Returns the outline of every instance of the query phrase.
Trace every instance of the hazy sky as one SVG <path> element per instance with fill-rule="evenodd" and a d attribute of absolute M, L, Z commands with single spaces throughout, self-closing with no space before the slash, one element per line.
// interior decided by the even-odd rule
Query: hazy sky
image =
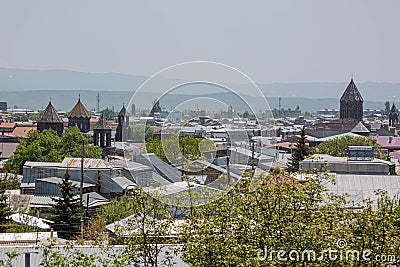
<path fill-rule="evenodd" d="M 259 83 L 282 82 L 337 81 L 348 81 L 353 73 L 357 82 L 370 81 L 400 82 L 400 0 L 311 0 L 239 1 L 227 0 L 167 1 L 74 0 L 59 1 L 29 0 L 24 1 L 2 0 L 0 4 L 0 66 L 31 69 L 66 69 L 91 72 L 117 72 L 138 75 L 149 75 L 173 64 L 195 60 L 209 60 L 228 64 L 242 71 Z"/>

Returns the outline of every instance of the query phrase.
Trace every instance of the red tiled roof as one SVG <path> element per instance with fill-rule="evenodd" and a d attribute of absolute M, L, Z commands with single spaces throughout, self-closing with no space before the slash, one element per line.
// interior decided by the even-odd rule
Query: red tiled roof
<path fill-rule="evenodd" d="M 11 128 L 15 128 L 16 124 L 15 122 L 5 122 L 0 124 L 0 128 L 5 128 L 9 129 Z"/>
<path fill-rule="evenodd" d="M 396 159 L 400 161 L 400 151 L 393 151 L 395 152 L 390 152 L 389 154 L 391 159 Z"/>
<path fill-rule="evenodd" d="M 281 142 L 276 144 L 270 145 L 272 146 L 279 147 L 292 148 L 296 148 L 297 146 L 297 144 L 293 142 Z"/>
<path fill-rule="evenodd" d="M 16 147 L 20 144 L 18 143 L 1 143 L 0 146 L 0 158 L 3 159 L 7 159 L 11 157 L 14 153 L 16 149 Z"/>
<path fill-rule="evenodd" d="M 37 128 L 33 126 L 19 126 L 15 128 L 11 134 L 12 135 L 16 137 L 26 138 L 29 131 L 32 130 L 36 130 Z"/>

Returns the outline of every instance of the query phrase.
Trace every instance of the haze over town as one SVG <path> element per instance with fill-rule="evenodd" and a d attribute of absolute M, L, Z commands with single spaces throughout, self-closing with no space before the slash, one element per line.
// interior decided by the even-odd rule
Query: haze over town
<path fill-rule="evenodd" d="M 0 266 L 141 266 L 145 267 L 168 266 L 344 266 L 400 266 L 400 134 L 399 17 L 400 2 L 395 0 L 372 1 L 368 0 L 198 1 L 68 0 L 1 1 L 0 11 Z"/>

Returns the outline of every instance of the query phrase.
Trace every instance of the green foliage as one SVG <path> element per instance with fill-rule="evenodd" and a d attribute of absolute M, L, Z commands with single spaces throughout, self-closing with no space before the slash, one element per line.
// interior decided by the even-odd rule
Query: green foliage
<path fill-rule="evenodd" d="M 311 147 L 311 154 L 326 154 L 337 157 L 345 157 L 347 154 L 347 150 L 348 146 L 370 146 L 374 147 L 375 153 L 378 158 L 387 160 L 387 156 L 382 153 L 381 147 L 375 139 L 369 137 L 347 136 L 336 138 L 332 140 L 324 142 L 315 147 Z"/>
<path fill-rule="evenodd" d="M 15 252 L 16 251 L 11 252 L 7 251 L 8 252 L 5 252 L 7 259 L 6 261 L 2 260 L 0 260 L 0 267 L 11 267 L 16 266 L 13 263 L 15 259 L 19 256 L 19 253 Z"/>
<path fill-rule="evenodd" d="M 80 229 L 80 221 L 82 217 L 83 208 L 79 198 L 72 184 L 69 180 L 70 176 L 69 171 L 67 171 L 61 184 L 59 184 L 61 195 L 60 197 L 56 197 L 51 199 L 55 202 L 52 206 L 53 221 L 55 222 L 54 229 L 59 232 L 60 236 L 67 238 L 74 237 L 79 233 Z"/>
<path fill-rule="evenodd" d="M 85 154 L 83 155 L 87 158 L 102 158 L 102 149 L 96 146 L 90 146 L 88 145 L 92 138 L 90 134 L 84 134 L 80 132 L 78 127 L 68 127 L 64 132 L 61 138 L 60 143 L 60 152 L 62 159 L 66 157 L 81 157 L 82 153 L 82 141 L 84 144 L 84 148 Z"/>
<path fill-rule="evenodd" d="M 127 217 L 133 214 L 134 212 L 133 206 L 132 199 L 125 196 L 124 196 L 120 199 L 115 199 L 111 200 L 108 204 L 102 206 L 100 210 L 99 215 L 105 219 L 107 224 L 109 224 L 115 221 L 117 221 Z"/>
<path fill-rule="evenodd" d="M 165 254 L 161 259 L 160 255 L 162 250 L 168 242 L 167 236 L 169 236 L 171 227 L 174 221 L 171 211 L 171 207 L 163 201 L 161 196 L 149 195 L 141 190 L 137 190 L 130 207 L 134 215 L 128 218 L 126 226 L 120 229 L 121 233 L 128 233 L 129 237 L 124 240 L 125 250 L 123 253 L 126 257 L 127 263 L 131 266 L 142 266 L 146 267 L 161 266 L 173 266 L 172 260 L 169 254 Z"/>
<path fill-rule="evenodd" d="M 170 230 L 175 220 L 173 215 L 175 211 L 159 196 L 150 196 L 140 190 L 129 201 L 129 209 L 134 215 L 129 218 L 125 226 L 121 224 L 120 233 L 125 235 L 123 242 L 125 246 L 122 252 L 112 251 L 112 247 L 103 247 L 96 255 L 86 254 L 71 246 L 62 247 L 63 252 L 51 245 L 44 247 L 44 259 L 40 266 L 110 266 L 174 266 L 170 254 L 165 254 L 161 257 L 161 250 L 166 248 L 166 244 L 180 244 L 181 257 L 190 266 L 344 266 L 395 266 L 399 265 L 400 241 L 399 231 L 400 223 L 400 203 L 398 197 L 391 198 L 384 192 L 377 192 L 380 198 L 377 205 L 366 199 L 359 208 L 348 208 L 352 205 L 342 196 L 328 194 L 322 185 L 331 178 L 324 174 L 307 177 L 309 182 L 302 184 L 286 175 L 282 169 L 273 169 L 270 174 L 243 179 L 225 195 L 205 205 L 191 207 L 191 211 L 182 226 L 174 229 L 181 231 L 178 239 L 170 239 Z M 395 255 L 398 259 L 391 262 L 380 262 L 376 260 L 379 255 Z M 371 252 L 367 261 L 361 256 L 357 259 L 346 254 L 355 251 L 362 255 L 367 251 Z M 285 251 L 285 260 L 279 259 L 278 251 Z M 299 255 L 294 254 L 288 255 L 292 251 L 298 251 Z M 304 259 L 302 252 L 307 252 Z M 108 255 L 107 259 L 100 255 Z M 333 260 L 330 255 L 337 256 Z"/>
<path fill-rule="evenodd" d="M 24 224 L 22 224 L 12 221 L 10 221 L 5 225 L 4 232 L 9 233 L 22 233 L 33 232 L 37 231 L 37 228 L 35 227 Z"/>
<path fill-rule="evenodd" d="M 0 191 L 0 232 L 3 232 L 6 227 L 7 222 L 9 222 L 8 215 L 9 217 L 12 213 L 7 203 L 7 197 L 8 196 L 4 195 L 4 191 Z"/>
<path fill-rule="evenodd" d="M 131 138 L 133 142 L 136 142 L 141 143 L 146 141 L 150 138 L 152 138 L 154 134 L 154 130 L 150 125 L 146 124 L 132 124 L 131 127 Z"/>
<path fill-rule="evenodd" d="M 85 157 L 90 158 L 101 158 L 102 152 L 101 148 L 93 146 L 89 146 L 88 144 L 91 139 L 90 134 L 82 134 L 77 127 L 68 127 L 60 138 L 54 130 L 35 131 L 29 131 L 27 139 L 20 140 L 20 144 L 17 148 L 14 154 L 6 163 L 5 170 L 14 173 L 22 173 L 22 168 L 26 161 L 47 162 L 61 162 L 66 157 L 81 157 L 82 140 L 85 145 Z"/>
<path fill-rule="evenodd" d="M 0 192 L 4 192 L 6 190 L 15 190 L 20 188 L 20 181 L 16 174 L 13 174 L 5 172 L 0 174 Z"/>
<path fill-rule="evenodd" d="M 23 208 L 19 208 L 18 212 L 22 215 L 20 218 L 22 223 L 18 223 L 12 220 L 9 220 L 5 227 L 4 232 L 9 233 L 20 233 L 35 232 L 39 229 L 37 227 L 28 225 L 29 224 L 34 224 L 29 217 L 22 217 L 25 215 L 35 216 L 39 217 L 38 212 L 39 211 L 34 208 L 33 208 L 29 210 Z"/>
<path fill-rule="evenodd" d="M 303 126 L 301 133 L 300 138 L 296 144 L 296 148 L 293 150 L 291 158 L 290 158 L 288 163 L 289 171 L 293 172 L 298 171 L 299 171 L 299 163 L 307 157 L 310 153 L 309 147 L 306 144 L 305 126 L 304 128 Z"/>
<path fill-rule="evenodd" d="M 42 110 L 41 112 L 32 114 L 24 115 L 13 115 L 13 120 L 17 122 L 21 122 L 36 121 L 39 119 L 42 113 Z"/>
<path fill-rule="evenodd" d="M 180 158 L 178 158 L 181 153 L 188 159 L 193 160 L 198 159 L 202 157 L 201 152 L 209 150 L 214 150 L 215 148 L 212 142 L 205 141 L 205 139 L 199 138 L 195 138 L 190 135 L 184 137 L 179 135 L 175 135 L 162 140 L 155 138 L 150 138 L 146 143 L 146 152 L 155 154 L 161 159 L 168 163 L 179 163 Z"/>
<path fill-rule="evenodd" d="M 107 120 L 112 120 L 118 116 L 118 114 L 112 110 L 108 108 L 103 110 L 102 109 L 101 113 L 103 117 Z"/>
<path fill-rule="evenodd" d="M 361 254 L 365 250 L 371 250 L 370 259 L 375 259 L 375 255 L 398 255 L 400 244 L 398 234 L 398 223 L 400 216 L 398 202 L 394 203 L 391 199 L 382 198 L 378 209 L 374 209 L 371 202 L 366 201 L 364 208 L 359 210 L 348 208 L 349 203 L 341 196 L 327 194 L 321 183 L 326 178 L 320 177 L 312 178 L 304 185 L 279 174 L 257 177 L 258 186 L 254 187 L 254 179 L 243 179 L 236 188 L 231 190 L 229 194 L 205 206 L 196 207 L 181 231 L 182 253 L 183 259 L 191 266 L 369 266 L 370 262 L 361 258 L 357 261 L 350 259 L 338 260 L 330 259 L 327 254 L 322 259 L 307 263 L 307 259 L 289 258 L 288 253 L 293 250 L 300 252 L 300 258 L 303 251 L 314 251 L 318 259 L 325 250 L 336 250 L 340 252 L 338 245 L 338 240 L 344 240 L 348 243 L 343 249 L 343 253 L 349 250 L 358 250 Z M 285 261 L 279 259 L 277 253 L 280 249 L 286 252 Z M 272 251 L 274 257 L 270 257 Z M 372 260 L 373 265 L 377 263 Z"/>
<path fill-rule="evenodd" d="M 150 112 L 150 116 L 154 116 L 154 113 L 161 113 L 162 110 L 160 105 L 159 100 L 155 101 L 157 100 L 153 101 L 153 106 Z"/>
<path fill-rule="evenodd" d="M 390 107 L 390 103 L 391 102 L 387 101 L 385 103 L 385 114 L 388 118 L 391 108 Z"/>
<path fill-rule="evenodd" d="M 243 114 L 238 113 L 239 117 L 251 119 L 254 119 L 255 118 L 255 114 L 251 113 L 250 112 L 246 110 L 246 111 L 243 112 Z"/>

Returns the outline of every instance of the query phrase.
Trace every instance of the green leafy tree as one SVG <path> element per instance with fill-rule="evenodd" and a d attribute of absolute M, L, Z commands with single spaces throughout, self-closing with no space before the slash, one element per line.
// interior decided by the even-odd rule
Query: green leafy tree
<path fill-rule="evenodd" d="M 5 173 L 0 175 L 0 192 L 4 192 L 6 190 L 15 190 L 20 188 L 20 180 L 16 174 L 13 174 L 5 172 Z"/>
<path fill-rule="evenodd" d="M 132 124 L 131 127 L 131 132 L 132 140 L 135 142 L 142 142 L 146 141 L 150 138 L 152 138 L 154 134 L 154 130 L 150 125 L 146 124 Z"/>
<path fill-rule="evenodd" d="M 132 199 L 128 198 L 127 196 L 124 196 L 120 199 L 113 199 L 107 204 L 102 206 L 99 212 L 99 216 L 101 216 L 105 220 L 107 224 L 120 220 L 134 214 L 134 208 L 132 203 Z"/>
<path fill-rule="evenodd" d="M 88 254 L 68 246 L 61 252 L 50 245 L 45 247 L 42 266 L 95 266 L 94 262 L 107 266 L 174 266 L 169 254 L 161 254 L 163 249 L 172 244 L 180 244 L 177 248 L 180 256 L 190 266 L 340 266 L 395 266 L 399 265 L 400 241 L 399 233 L 400 209 L 398 197 L 391 198 L 384 192 L 377 192 L 379 199 L 374 203 L 367 199 L 357 208 L 352 208 L 345 196 L 329 194 L 322 185 L 327 181 L 335 182 L 326 174 L 307 176 L 308 181 L 303 183 L 291 178 L 282 169 L 274 169 L 269 174 L 241 179 L 229 192 L 206 204 L 193 206 L 180 227 L 172 228 L 180 233 L 175 240 L 171 235 L 171 226 L 175 223 L 174 211 L 164 198 L 160 196 L 149 195 L 140 190 L 130 200 L 129 208 L 133 213 L 116 233 L 123 235 L 124 250 L 120 253 L 113 252 L 104 247 L 96 255 Z M 378 255 L 395 256 L 385 262 L 379 262 Z M 367 259 L 361 257 L 365 252 L 369 253 Z M 105 259 L 101 255 L 107 255 L 110 259 Z M 179 207 L 183 210 L 190 207 Z"/>
<path fill-rule="evenodd" d="M 328 194 L 322 184 L 329 177 L 323 176 L 310 176 L 308 182 L 301 184 L 281 173 L 272 173 L 265 176 L 255 177 L 258 185 L 254 187 L 254 179 L 246 178 L 241 180 L 236 187 L 223 197 L 209 204 L 195 208 L 181 230 L 182 258 L 191 266 L 381 266 L 375 259 L 376 255 L 398 255 L 400 246 L 398 234 L 399 202 L 389 198 L 380 198 L 378 209 L 367 199 L 360 209 L 350 209 L 344 196 Z M 327 250 L 336 250 L 339 254 L 341 249 L 345 256 L 347 251 L 356 251 L 362 254 L 365 250 L 371 252 L 370 259 L 345 257 L 340 260 L 328 257 Z M 285 251 L 284 260 L 280 259 L 277 254 L 280 250 Z M 338 247 L 340 239 L 345 241 L 344 247 Z M 289 258 L 289 252 L 295 250 L 300 254 L 293 253 Z"/>
<path fill-rule="evenodd" d="M 190 135 L 186 136 L 182 136 L 177 134 L 162 140 L 155 138 L 150 138 L 146 143 L 146 152 L 155 154 L 161 159 L 168 163 L 173 163 L 175 164 L 180 163 L 180 155 L 183 154 L 187 159 L 194 160 L 202 158 L 201 151 L 214 150 L 215 148 L 212 142 L 208 142 L 206 139 L 200 138 L 195 138 Z"/>
<path fill-rule="evenodd" d="M 51 198 L 55 202 L 52 206 L 53 217 L 54 223 L 55 221 L 54 229 L 60 233 L 60 235 L 66 238 L 70 238 L 75 236 L 79 233 L 80 225 L 80 221 L 82 216 L 83 208 L 74 186 L 73 187 L 72 182 L 69 181 L 70 175 L 68 170 L 64 176 L 63 182 L 59 184 L 61 195 L 58 197 Z"/>
<path fill-rule="evenodd" d="M 101 113 L 103 117 L 107 120 L 112 120 L 117 117 L 118 114 L 111 109 L 107 108 L 103 110 L 102 109 Z"/>
<path fill-rule="evenodd" d="M 305 127 L 303 127 L 301 133 L 300 138 L 296 144 L 296 148 L 293 149 L 291 158 L 290 158 L 288 163 L 289 171 L 293 172 L 298 171 L 299 171 L 299 165 L 300 161 L 304 160 L 310 153 L 308 145 L 306 143 Z"/>
<path fill-rule="evenodd" d="M 171 257 L 168 252 L 162 257 L 159 257 L 168 242 L 167 237 L 171 235 L 171 231 L 174 220 L 170 206 L 163 201 L 161 196 L 155 195 L 150 195 L 139 189 L 135 192 L 135 197 L 131 199 L 131 203 L 130 208 L 134 214 L 129 218 L 124 226 L 120 228 L 121 233 L 128 233 L 128 238 L 125 239 L 126 248 L 124 252 L 129 266 L 142 266 L 146 267 L 165 266 L 174 266 Z"/>
<path fill-rule="evenodd" d="M 55 162 L 60 161 L 63 159 L 61 154 L 59 152 L 60 142 L 60 138 L 55 131 L 51 130 L 46 130 L 41 132 L 32 130 L 29 131 L 26 139 L 21 139 L 20 142 L 13 156 L 12 156 L 7 160 L 5 168 L 13 173 L 22 173 L 22 168 L 26 161 L 42 161 Z"/>
<path fill-rule="evenodd" d="M 348 146 L 373 146 L 376 156 L 381 159 L 387 159 L 387 157 L 382 151 L 381 146 L 377 143 L 376 139 L 368 137 L 356 136 L 342 136 L 344 137 L 335 138 L 329 141 L 324 142 L 315 147 L 312 147 L 310 151 L 313 154 L 327 154 L 332 156 L 341 157 L 346 157 L 347 153 Z"/>
<path fill-rule="evenodd" d="M 85 154 L 83 155 L 87 158 L 102 158 L 102 149 L 96 146 L 90 146 L 89 143 L 93 137 L 89 134 L 84 134 L 80 132 L 78 127 L 74 126 L 75 127 L 68 127 L 64 132 L 61 138 L 60 143 L 60 152 L 62 159 L 66 157 L 81 157 L 82 153 L 82 141 L 84 144 L 84 148 Z"/>
<path fill-rule="evenodd" d="M 85 157 L 90 158 L 101 158 L 102 154 L 101 148 L 94 146 L 89 146 L 88 144 L 91 139 L 91 135 L 81 133 L 77 127 L 68 127 L 60 138 L 55 131 L 51 130 L 38 131 L 32 130 L 28 132 L 28 138 L 20 140 L 20 145 L 16 148 L 16 152 L 7 161 L 5 167 L 5 172 L 22 173 L 22 168 L 26 161 L 47 162 L 60 162 L 66 157 L 81 157 L 82 143 L 84 141 L 85 153 Z"/>

